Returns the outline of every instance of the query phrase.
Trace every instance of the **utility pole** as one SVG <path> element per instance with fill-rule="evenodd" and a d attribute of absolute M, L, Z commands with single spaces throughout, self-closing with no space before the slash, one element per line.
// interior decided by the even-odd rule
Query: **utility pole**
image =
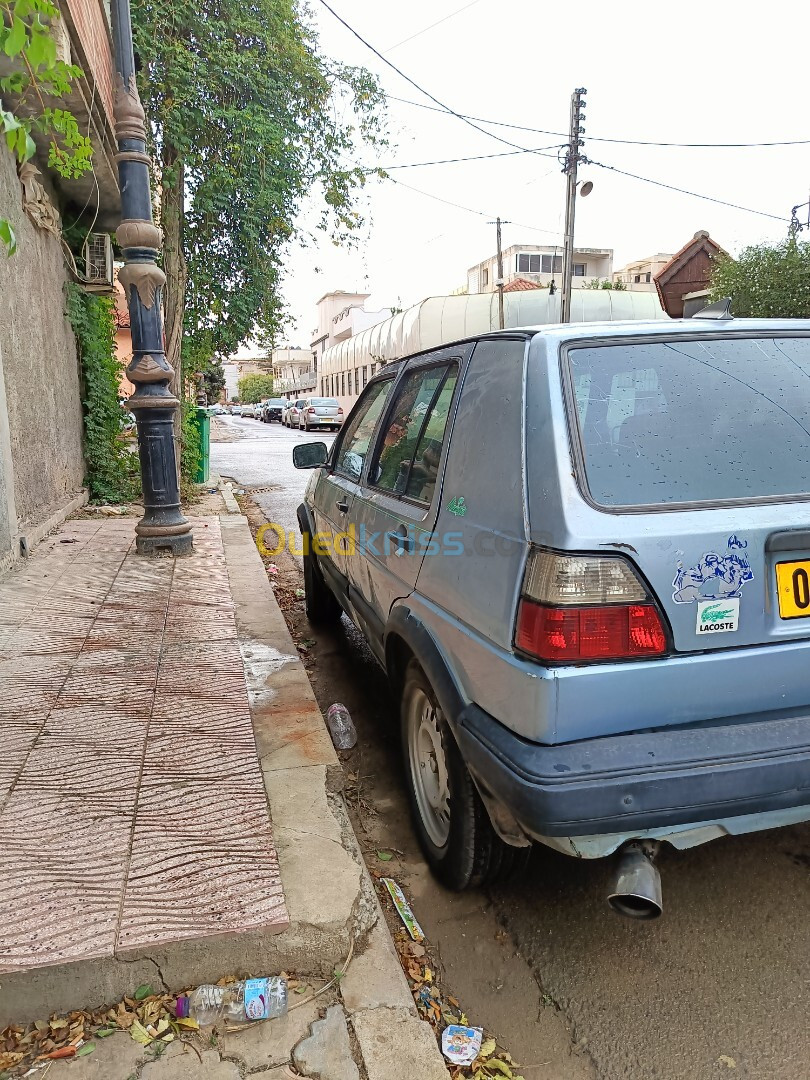
<path fill-rule="evenodd" d="M 584 134 L 584 98 L 587 93 L 586 88 L 577 88 L 571 96 L 569 135 L 569 143 L 565 153 L 563 171 L 567 176 L 566 197 L 565 230 L 564 237 L 560 318 L 562 323 L 570 323 L 571 297 L 573 270 L 575 224 L 575 208 L 578 162 L 588 160 L 579 152 L 584 143 L 580 136 Z"/>
<path fill-rule="evenodd" d="M 136 388 L 127 404 L 136 417 L 140 465 L 145 513 L 136 526 L 136 551 L 143 555 L 167 554 L 180 555 L 192 552 L 193 542 L 190 524 L 180 511 L 179 479 L 174 444 L 174 418 L 180 403 L 168 388 L 174 373 L 164 353 L 161 295 L 167 279 L 156 263 L 162 235 L 153 222 L 150 183 L 150 159 L 147 154 L 145 116 L 136 86 L 129 0 L 112 0 L 111 10 L 117 79 L 114 114 L 118 151 L 116 158 L 121 196 L 122 219 L 116 233 L 126 264 L 118 275 L 126 295 L 130 316 L 133 357 L 125 372 Z"/>
<path fill-rule="evenodd" d="M 488 224 L 496 224 L 497 264 L 497 275 L 496 286 L 498 293 L 499 315 L 499 326 L 502 330 L 505 324 L 504 313 L 504 300 L 503 296 L 504 280 L 502 248 L 502 240 L 501 229 L 502 225 L 511 223 L 507 221 L 502 221 L 499 216 L 495 222 L 488 222 Z"/>

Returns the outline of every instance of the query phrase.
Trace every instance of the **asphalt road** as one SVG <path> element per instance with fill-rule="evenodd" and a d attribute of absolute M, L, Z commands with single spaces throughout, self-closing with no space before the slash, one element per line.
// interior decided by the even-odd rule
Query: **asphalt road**
<path fill-rule="evenodd" d="M 297 442 L 324 441 L 329 447 L 334 439 L 333 432 L 316 432 L 306 433 L 284 427 L 276 422 L 266 424 L 257 420 L 232 416 L 219 417 L 232 441 L 211 443 L 211 470 L 223 477 L 234 479 L 238 485 L 251 491 L 255 502 L 259 505 L 270 521 L 277 523 L 285 530 L 288 538 L 292 533 L 300 550 L 296 512 L 301 502 L 311 474 L 308 470 L 297 470 L 292 464 L 292 446 Z M 301 565 L 300 555 L 295 560 Z"/>
<path fill-rule="evenodd" d="M 578 861 L 543 849 L 536 850 L 528 873 L 520 880 L 483 893 L 449 894 L 434 882 L 418 852 L 404 800 L 396 727 L 397 706 L 361 638 L 345 618 L 337 631 L 313 631 L 299 613 L 300 631 L 313 636 L 311 678 L 322 707 L 339 698 L 349 706 L 359 731 L 354 825 L 372 858 L 376 847 L 397 850 L 392 872 L 407 887 L 428 937 L 438 948 L 443 972 L 471 1019 L 498 1034 L 523 1065 L 525 1080 L 695 1080 L 724 1076 L 758 1080 L 802 1080 L 810 1076 L 810 930 L 810 825 L 719 841 L 690 851 L 661 853 L 665 916 L 653 924 L 628 923 L 609 913 L 604 899 L 610 876 L 609 863 Z M 243 439 L 212 445 L 212 468 L 246 486 L 264 488 L 255 498 L 268 518 L 295 530 L 295 512 L 309 475 L 291 468 L 291 445 L 305 436 L 249 420 L 228 419 L 228 426 Z"/>

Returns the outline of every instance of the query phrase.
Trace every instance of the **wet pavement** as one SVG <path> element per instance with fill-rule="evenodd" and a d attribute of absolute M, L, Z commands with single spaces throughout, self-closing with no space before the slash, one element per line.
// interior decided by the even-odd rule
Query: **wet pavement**
<path fill-rule="evenodd" d="M 301 502 L 311 474 L 308 470 L 296 470 L 292 463 L 292 446 L 298 442 L 324 441 L 330 447 L 335 435 L 325 432 L 306 433 L 286 428 L 276 422 L 267 424 L 248 418 L 226 416 L 219 418 L 225 430 L 236 439 L 228 442 L 211 442 L 211 470 L 223 477 L 235 480 L 240 487 L 263 490 L 252 491 L 254 500 L 270 521 L 276 522 L 288 533 L 298 534 L 297 507 Z M 295 560 L 301 565 L 300 555 Z"/>
<path fill-rule="evenodd" d="M 371 866 L 379 849 L 394 851 L 395 858 L 383 867 L 406 887 L 429 939 L 438 946 L 443 974 L 471 1018 L 499 1035 L 521 1063 L 526 1080 L 550 1077 L 554 1080 L 695 1080 L 723 1076 L 760 1080 L 802 1080 L 810 1075 L 810 1035 L 806 1021 L 810 997 L 810 936 L 806 927 L 810 895 L 810 825 L 744 837 L 727 838 L 690 851 L 661 853 L 665 915 L 653 924 L 626 922 L 609 913 L 605 901 L 611 864 L 576 860 L 539 848 L 524 878 L 483 892 L 452 895 L 435 883 L 420 856 L 408 817 L 399 753 L 397 704 L 359 634 L 344 617 L 336 631 L 311 628 L 300 610 L 287 615 L 311 641 L 309 674 L 322 709 L 336 699 L 347 703 L 359 732 L 358 747 L 346 765 L 358 779 L 348 787 L 354 822 Z M 243 482 L 269 488 L 257 497 L 267 518 L 295 526 L 295 511 L 309 477 L 288 465 L 292 444 L 305 437 L 273 426 L 269 436 L 250 420 L 236 457 L 233 444 L 212 446 L 212 467 Z"/>

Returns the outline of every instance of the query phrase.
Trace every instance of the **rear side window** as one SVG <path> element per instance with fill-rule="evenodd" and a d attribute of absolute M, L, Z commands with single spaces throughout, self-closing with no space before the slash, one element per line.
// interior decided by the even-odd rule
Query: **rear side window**
<path fill-rule="evenodd" d="M 458 364 L 453 363 L 413 370 L 403 381 L 398 392 L 370 475 L 372 483 L 377 487 L 424 502 L 431 502 L 436 481 L 446 425 L 458 375 Z"/>
<path fill-rule="evenodd" d="M 358 402 L 343 430 L 335 460 L 335 470 L 346 475 L 355 480 L 359 480 L 372 437 L 393 383 L 393 378 L 369 386 Z"/>
<path fill-rule="evenodd" d="M 587 487 L 595 503 L 609 508 L 675 504 L 714 504 L 730 500 L 754 501 L 767 498 L 810 495 L 810 338 L 806 337 L 683 340 L 570 348 L 568 360 Z"/>

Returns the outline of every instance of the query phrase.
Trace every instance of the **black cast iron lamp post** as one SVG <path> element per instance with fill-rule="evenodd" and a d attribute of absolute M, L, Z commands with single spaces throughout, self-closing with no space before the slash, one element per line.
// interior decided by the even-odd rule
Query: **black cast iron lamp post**
<path fill-rule="evenodd" d="M 180 404 L 168 388 L 174 373 L 164 354 L 161 295 L 166 279 L 156 262 L 162 235 L 153 222 L 144 112 L 136 87 L 129 0 L 112 0 L 111 10 L 117 78 L 114 118 L 118 148 L 117 161 L 123 220 L 115 233 L 126 262 L 118 277 L 125 290 L 130 315 L 133 355 L 125 373 L 137 389 L 127 404 L 136 417 L 139 453 L 145 512 L 136 527 L 136 549 L 139 554 L 188 554 L 193 546 L 190 522 L 180 513 L 179 479 L 174 444 L 174 418 Z"/>

